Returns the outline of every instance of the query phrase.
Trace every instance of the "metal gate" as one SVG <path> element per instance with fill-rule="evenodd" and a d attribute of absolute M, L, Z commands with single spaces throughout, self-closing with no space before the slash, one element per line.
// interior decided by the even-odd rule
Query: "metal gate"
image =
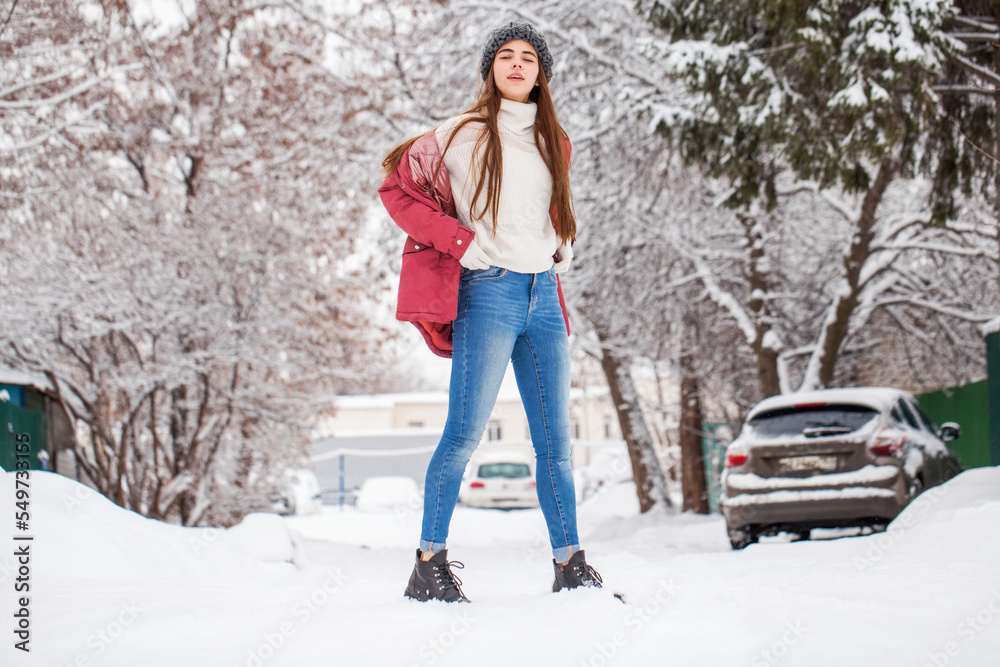
<path fill-rule="evenodd" d="M 961 429 L 961 437 L 948 443 L 948 447 L 960 458 L 964 469 L 991 466 L 990 445 L 990 434 L 987 381 L 983 380 L 958 387 L 944 389 L 915 396 L 921 407 L 938 426 L 949 421 L 958 423 Z"/>
<path fill-rule="evenodd" d="M 46 441 L 46 413 L 23 408 L 6 400 L 0 400 L 0 466 L 7 471 L 13 471 L 19 469 L 45 470 L 49 468 Z M 18 466 L 19 461 L 24 462 Z"/>

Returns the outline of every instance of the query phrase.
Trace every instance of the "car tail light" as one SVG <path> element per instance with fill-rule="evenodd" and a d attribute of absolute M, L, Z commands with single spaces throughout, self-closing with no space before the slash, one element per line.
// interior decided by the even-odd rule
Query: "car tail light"
<path fill-rule="evenodd" d="M 470 484 L 470 488 L 477 489 L 481 488 L 485 488 L 485 484 L 481 482 L 477 481 L 475 481 Z"/>
<path fill-rule="evenodd" d="M 747 462 L 748 457 L 746 453 L 739 451 L 735 452 L 727 453 L 726 462 L 726 467 L 728 468 L 740 466 Z"/>
<path fill-rule="evenodd" d="M 901 455 L 905 441 L 905 434 L 895 429 L 885 427 L 877 434 L 872 442 L 869 446 L 869 450 L 877 456 L 885 456 L 898 457 Z"/>
<path fill-rule="evenodd" d="M 534 481 L 530 481 L 528 485 L 530 489 L 536 487 L 536 481 L 532 480 Z"/>

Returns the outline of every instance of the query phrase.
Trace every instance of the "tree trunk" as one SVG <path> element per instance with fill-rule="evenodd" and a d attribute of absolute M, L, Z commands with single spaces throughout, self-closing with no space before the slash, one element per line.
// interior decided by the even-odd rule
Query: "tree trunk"
<path fill-rule="evenodd" d="M 1000 162 L 994 161 L 994 191 L 995 211 L 998 233 L 998 260 L 1000 260 Z M 996 160 L 1000 160 L 1000 87 L 994 92 L 995 108 L 995 113 L 993 126 L 994 130 L 994 149 L 993 154 Z M 1000 46 L 992 44 L 993 50 L 995 71 L 1000 73 Z M 1000 3 L 994 2 L 994 20 L 997 26 L 1000 26 Z M 998 287 L 1000 287 L 1000 271 L 998 271 Z"/>
<path fill-rule="evenodd" d="M 602 349 L 601 363 L 617 413 L 623 437 L 626 442 L 632 466 L 641 512 L 646 512 L 659 501 L 670 507 L 664 474 L 654 447 L 654 439 L 646 424 L 631 374 L 628 359 L 619 356 L 613 351 L 605 333 L 595 326 Z"/>
<path fill-rule="evenodd" d="M 778 395 L 781 391 L 780 376 L 778 370 L 779 351 L 765 345 L 766 335 L 770 330 L 770 325 L 764 325 L 759 330 L 759 334 L 753 345 L 757 362 L 758 380 L 762 398 Z"/>
<path fill-rule="evenodd" d="M 758 379 L 761 396 L 765 398 L 781 393 L 778 365 L 779 350 L 773 348 L 771 338 L 778 340 L 774 335 L 768 336 L 771 328 L 766 297 L 770 289 L 768 277 L 761 265 L 765 259 L 764 252 L 765 244 L 756 219 L 748 215 L 741 215 L 739 219 L 743 227 L 749 251 L 747 278 L 751 296 L 749 306 L 752 313 L 756 335 L 752 344 L 757 362 Z"/>
<path fill-rule="evenodd" d="M 828 387 L 832 381 L 841 346 L 847 337 L 852 316 L 859 302 L 860 293 L 864 286 L 861 282 L 861 273 L 870 256 L 878 207 L 888 186 L 894 178 L 899 168 L 899 159 L 892 158 L 881 164 L 875 180 L 864 199 L 859 219 L 855 225 L 850 248 L 844 258 L 844 275 L 842 288 L 836 295 L 824 322 L 816 348 L 811 357 L 801 389 L 812 389 Z"/>
<path fill-rule="evenodd" d="M 700 401 L 698 380 L 693 371 L 691 357 L 685 353 L 680 362 L 681 371 L 680 398 L 681 415 L 679 431 L 679 441 L 681 452 L 683 511 L 692 511 L 699 514 L 708 514 L 710 510 L 702 444 L 703 420 Z"/>

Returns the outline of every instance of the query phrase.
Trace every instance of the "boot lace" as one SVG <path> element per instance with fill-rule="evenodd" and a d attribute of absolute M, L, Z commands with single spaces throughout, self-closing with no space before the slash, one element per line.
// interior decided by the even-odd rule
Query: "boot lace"
<path fill-rule="evenodd" d="M 574 573 L 583 586 L 602 587 L 603 580 L 594 567 L 586 563 L 582 565 L 574 566 Z"/>
<path fill-rule="evenodd" d="M 461 588 L 462 580 L 452 571 L 452 567 L 459 569 L 464 569 L 464 563 L 457 561 L 448 561 L 441 565 L 434 568 L 434 576 L 438 586 L 439 590 L 444 591 L 453 589 L 457 591 L 462 598 L 466 598 Z"/>

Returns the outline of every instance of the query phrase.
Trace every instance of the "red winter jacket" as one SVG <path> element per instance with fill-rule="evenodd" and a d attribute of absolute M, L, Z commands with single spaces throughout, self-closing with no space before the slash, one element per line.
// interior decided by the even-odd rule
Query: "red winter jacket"
<path fill-rule="evenodd" d="M 458 220 L 447 170 L 443 165 L 438 174 L 437 182 L 432 187 L 431 180 L 441 157 L 434 130 L 417 139 L 405 153 L 394 173 L 384 180 L 379 189 L 379 195 L 391 218 L 408 236 L 404 245 L 396 316 L 399 320 L 412 322 L 420 331 L 431 350 L 437 355 L 448 358 L 452 356 L 452 323 L 456 316 L 461 267 L 459 262 L 475 233 Z M 569 321 L 561 286 L 556 276 L 560 303 L 569 334 Z M 569 161 L 570 143 L 565 140 L 566 157 Z"/>

